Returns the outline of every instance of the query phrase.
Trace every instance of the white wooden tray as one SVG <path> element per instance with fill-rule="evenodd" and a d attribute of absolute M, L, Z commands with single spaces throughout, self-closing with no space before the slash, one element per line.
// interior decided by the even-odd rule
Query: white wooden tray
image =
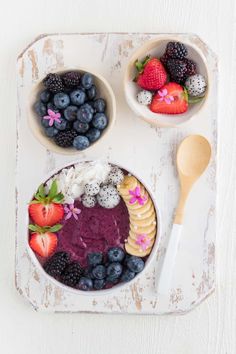
<path fill-rule="evenodd" d="M 217 62 L 213 53 L 197 36 L 184 34 L 177 35 L 179 40 L 184 40 L 200 49 L 208 64 L 211 88 L 208 100 L 198 115 L 180 128 L 153 128 L 133 115 L 126 104 L 122 84 L 124 70 L 129 57 L 135 49 L 147 40 L 157 37 L 159 34 L 143 34 L 102 33 L 98 34 L 67 34 L 45 35 L 38 38 L 24 50 L 18 59 L 17 170 L 16 206 L 17 218 L 16 247 L 16 288 L 38 310 L 61 312 L 93 312 L 147 314 L 184 313 L 190 310 L 213 292 L 215 285 L 215 236 L 216 220 L 215 216 L 216 198 L 216 156 L 217 134 Z M 64 68 L 71 68 L 79 66 L 100 72 L 110 83 L 115 93 L 117 104 L 117 122 L 111 134 L 87 153 L 78 154 L 78 161 L 82 158 L 101 158 L 110 159 L 130 168 L 144 179 L 151 187 L 157 198 L 162 216 L 162 241 L 154 262 L 143 276 L 133 284 L 105 296 L 79 295 L 63 289 L 45 277 L 43 271 L 35 266 L 27 250 L 27 204 L 38 185 L 55 169 L 74 161 L 75 157 L 57 155 L 45 149 L 33 136 L 27 125 L 27 108 L 29 96 L 32 85 L 52 70 Z M 176 148 L 181 140 L 192 132 L 206 136 L 212 144 L 213 156 L 210 166 L 205 174 L 194 187 L 187 204 L 181 244 L 178 254 L 172 289 L 167 298 L 161 298 L 155 290 L 155 280 L 161 265 L 172 223 L 174 209 L 176 205 L 179 189 L 175 163 Z"/>

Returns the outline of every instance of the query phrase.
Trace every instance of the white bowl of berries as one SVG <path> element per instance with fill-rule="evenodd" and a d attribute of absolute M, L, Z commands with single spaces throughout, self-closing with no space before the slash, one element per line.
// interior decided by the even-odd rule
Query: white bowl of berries
<path fill-rule="evenodd" d="M 114 123 L 116 114 L 116 103 L 114 94 L 111 87 L 105 78 L 96 73 L 79 68 L 79 69 L 67 71 L 61 71 L 54 73 L 49 73 L 44 79 L 39 81 L 31 91 L 28 118 L 29 125 L 34 135 L 42 145 L 48 149 L 57 153 L 71 155 L 76 154 L 93 146 L 110 131 Z"/>
<path fill-rule="evenodd" d="M 207 65 L 204 57 L 196 45 L 177 41 L 173 36 L 172 38 L 164 36 L 147 42 L 134 53 L 130 60 L 125 73 L 124 82 L 124 87 L 126 99 L 128 104 L 135 114 L 154 126 L 171 127 L 176 127 L 186 122 L 192 117 L 198 113 L 206 99 L 208 88 L 208 74 Z"/>

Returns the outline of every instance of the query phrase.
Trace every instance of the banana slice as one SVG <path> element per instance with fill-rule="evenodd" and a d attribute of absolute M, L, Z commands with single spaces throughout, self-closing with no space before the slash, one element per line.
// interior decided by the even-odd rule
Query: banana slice
<path fill-rule="evenodd" d="M 129 233 L 128 239 L 131 238 L 134 240 L 138 239 L 137 238 L 137 234 L 135 233 L 134 233 L 131 229 Z M 156 230 L 154 230 L 150 233 L 146 235 L 151 239 L 151 240 L 155 238 L 156 234 Z"/>
<path fill-rule="evenodd" d="M 144 257 L 148 255 L 149 254 L 150 254 L 152 247 L 151 247 L 144 251 L 140 250 L 138 250 L 134 248 L 128 243 L 126 243 L 125 246 L 126 252 L 131 255 L 140 257 Z"/>
<path fill-rule="evenodd" d="M 136 242 L 136 240 L 133 240 L 133 239 L 129 237 L 127 241 L 130 246 L 135 249 L 139 250 L 141 248 L 142 252 L 143 250 L 142 249 Z M 153 245 L 155 241 L 155 239 L 152 239 L 147 249 L 143 251 L 145 251 L 146 251 L 146 250 L 151 248 Z"/>
<path fill-rule="evenodd" d="M 131 214 L 130 213 L 130 218 L 132 218 L 132 220 L 139 220 L 137 221 L 143 220 L 150 217 L 154 212 L 155 215 L 155 211 L 153 206 L 151 206 L 150 210 L 149 210 L 146 212 L 142 214 L 143 213 Z"/>
<path fill-rule="evenodd" d="M 155 213 L 154 212 L 148 217 L 143 218 L 139 219 L 136 219 L 131 216 L 130 217 L 130 224 L 140 226 L 140 227 L 144 226 L 148 226 L 152 224 L 153 224 L 153 223 L 156 219 Z"/>
<path fill-rule="evenodd" d="M 155 230 L 156 228 L 156 222 L 153 222 L 151 225 L 145 226 L 144 227 L 138 226 L 131 224 L 130 223 L 130 227 L 131 231 L 132 231 L 137 234 L 148 234 Z"/>
<path fill-rule="evenodd" d="M 131 190 L 135 189 L 138 185 L 139 183 L 137 179 L 133 176 L 125 176 L 123 181 L 119 186 L 118 184 L 117 188 L 122 197 L 125 196 L 129 196 L 129 190 Z"/>

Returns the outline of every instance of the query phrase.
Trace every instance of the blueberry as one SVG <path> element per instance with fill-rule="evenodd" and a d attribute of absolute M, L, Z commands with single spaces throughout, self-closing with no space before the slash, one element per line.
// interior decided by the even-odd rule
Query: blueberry
<path fill-rule="evenodd" d="M 131 255 L 127 254 L 126 253 L 125 258 L 123 262 L 124 265 L 127 266 L 128 261 L 131 257 Z"/>
<path fill-rule="evenodd" d="M 49 109 L 56 113 L 60 112 L 59 111 L 59 110 L 52 102 L 48 102 L 47 107 L 47 109 Z"/>
<path fill-rule="evenodd" d="M 99 98 L 95 100 L 94 103 L 94 109 L 97 111 L 95 112 L 102 113 L 104 112 L 106 107 L 106 103 L 104 99 L 100 98 Z"/>
<path fill-rule="evenodd" d="M 41 125 L 45 128 L 51 127 L 49 125 L 49 120 L 45 119 L 42 118 L 41 121 Z"/>
<path fill-rule="evenodd" d="M 133 279 L 135 276 L 136 275 L 135 272 L 130 271 L 132 270 L 127 269 L 125 270 L 124 271 L 121 277 L 121 281 L 126 282 L 127 282 Z"/>
<path fill-rule="evenodd" d="M 76 90 L 71 92 L 70 95 L 71 102 L 76 105 L 79 106 L 83 104 L 84 104 L 84 103 L 86 99 L 86 95 L 84 91 L 80 89 L 78 89 Z"/>
<path fill-rule="evenodd" d="M 92 273 L 93 267 L 90 266 L 84 270 L 84 276 L 93 280 L 95 279 Z"/>
<path fill-rule="evenodd" d="M 106 267 L 102 265 L 97 265 L 92 271 L 92 275 L 93 275 L 95 279 L 104 279 L 106 276 Z"/>
<path fill-rule="evenodd" d="M 93 120 L 92 121 L 92 125 L 96 128 L 102 130 L 107 126 L 108 122 L 108 120 L 105 114 L 103 113 L 96 113 L 94 116 Z"/>
<path fill-rule="evenodd" d="M 86 103 L 89 104 L 93 109 L 95 113 L 94 105 L 94 101 L 87 101 Z"/>
<path fill-rule="evenodd" d="M 90 128 L 86 134 L 87 137 L 91 143 L 94 142 L 99 139 L 99 138 L 101 134 L 100 130 L 99 130 L 95 128 Z M 84 124 L 86 123 L 82 123 L 80 124 Z"/>
<path fill-rule="evenodd" d="M 78 150 L 83 150 L 89 147 L 90 144 L 88 138 L 84 136 L 80 135 L 79 135 L 74 138 L 73 143 L 74 148 L 76 148 Z"/>
<path fill-rule="evenodd" d="M 87 91 L 87 96 L 89 100 L 91 100 L 95 99 L 95 98 L 97 94 L 96 86 L 94 85 L 92 85 Z"/>
<path fill-rule="evenodd" d="M 49 127 L 45 129 L 45 132 L 48 137 L 53 137 L 57 135 L 58 131 L 57 129 L 52 126 L 53 127 Z"/>
<path fill-rule="evenodd" d="M 38 115 L 42 117 L 46 115 L 47 114 L 47 110 L 45 105 L 41 102 L 39 101 L 34 104 L 34 109 L 37 114 Z"/>
<path fill-rule="evenodd" d="M 55 94 L 54 97 L 53 101 L 55 106 L 59 109 L 64 109 L 70 104 L 70 100 L 69 96 L 65 93 L 60 92 L 60 93 Z"/>
<path fill-rule="evenodd" d="M 118 247 L 113 247 L 109 249 L 107 254 L 108 258 L 109 261 L 112 262 L 122 262 L 125 256 L 125 253 L 122 248 Z"/>
<path fill-rule="evenodd" d="M 60 123 L 56 121 L 54 123 L 55 128 L 59 130 L 64 130 L 69 128 L 69 122 L 66 120 L 62 118 L 60 118 Z"/>
<path fill-rule="evenodd" d="M 106 283 L 105 279 L 95 279 L 94 282 L 94 289 L 96 290 L 100 290 L 104 287 Z"/>
<path fill-rule="evenodd" d="M 133 272 L 138 273 L 142 271 L 144 267 L 144 261 L 139 257 L 135 256 L 131 256 L 127 263 L 127 267 Z"/>
<path fill-rule="evenodd" d="M 40 98 L 41 102 L 46 103 L 48 103 L 50 99 L 51 95 L 49 91 L 47 90 L 45 90 L 40 93 Z"/>
<path fill-rule="evenodd" d="M 87 73 L 83 74 L 83 75 L 81 79 L 81 83 L 84 88 L 87 89 L 91 88 L 93 84 L 93 78 L 91 74 Z"/>
<path fill-rule="evenodd" d="M 94 253 L 89 253 L 87 256 L 87 261 L 90 266 L 94 266 L 102 264 L 103 260 L 103 254 L 100 252 L 92 252 Z"/>
<path fill-rule="evenodd" d="M 73 128 L 79 133 L 83 133 L 87 132 L 89 128 L 89 125 L 90 124 L 81 122 L 77 120 L 73 123 Z"/>
<path fill-rule="evenodd" d="M 64 110 L 64 115 L 67 120 L 71 122 L 75 121 L 77 119 L 77 115 L 78 109 L 76 106 L 70 105 Z"/>
<path fill-rule="evenodd" d="M 87 123 L 89 123 L 93 118 L 94 111 L 92 107 L 87 103 L 83 105 L 78 109 L 77 115 L 77 119 L 82 122 Z"/>
<path fill-rule="evenodd" d="M 119 278 L 122 273 L 122 270 L 123 268 L 121 264 L 117 262 L 113 262 L 112 264 L 111 262 L 107 268 L 107 275 L 109 280 L 115 280 Z"/>
<path fill-rule="evenodd" d="M 93 281 L 89 278 L 85 277 L 81 277 L 78 284 L 78 289 L 85 291 L 91 290 L 93 287 Z"/>

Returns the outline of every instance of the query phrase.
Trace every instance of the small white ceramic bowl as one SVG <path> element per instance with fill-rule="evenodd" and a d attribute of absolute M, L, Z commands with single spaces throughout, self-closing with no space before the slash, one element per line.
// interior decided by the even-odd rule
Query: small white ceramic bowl
<path fill-rule="evenodd" d="M 124 81 L 124 89 L 127 102 L 131 109 L 136 115 L 154 126 L 167 127 L 176 127 L 186 122 L 199 112 L 207 98 L 207 91 L 204 98 L 201 102 L 189 105 L 188 109 L 185 113 L 173 115 L 167 114 L 159 114 L 151 111 L 148 106 L 141 105 L 137 100 L 137 93 L 141 90 L 133 80 L 137 74 L 137 71 L 135 65 L 136 60 L 142 60 L 148 55 L 159 58 L 164 54 L 167 43 L 171 41 L 180 41 L 180 40 L 172 36 L 158 36 L 158 38 L 147 42 L 138 49 L 135 52 L 130 59 L 125 72 Z M 191 59 L 197 63 L 197 73 L 202 74 L 206 79 L 209 87 L 209 78 L 206 61 L 203 55 L 197 46 L 187 43 L 181 39 L 181 42 L 185 44 L 188 50 L 188 54 L 187 58 Z"/>
<path fill-rule="evenodd" d="M 31 258 L 37 269 L 41 271 L 47 279 L 62 289 L 80 295 L 90 296 L 101 295 L 105 295 L 113 293 L 118 290 L 122 289 L 132 284 L 139 279 L 141 280 L 147 270 L 150 266 L 155 261 L 161 238 L 162 233 L 161 230 L 161 214 L 155 196 L 148 185 L 139 177 L 137 173 L 131 171 L 130 169 L 115 162 L 108 161 L 109 164 L 115 165 L 125 170 L 130 173 L 134 176 L 143 184 L 145 188 L 148 192 L 152 199 L 155 208 L 157 220 L 157 229 L 156 238 L 151 252 L 148 257 L 143 270 L 138 274 L 131 281 L 118 284 L 109 289 L 87 291 L 83 291 L 72 288 L 65 285 L 55 279 L 46 273 L 42 267 L 35 254 L 33 250 L 30 248 L 28 240 L 29 238 L 28 234 L 28 230 L 29 218 L 27 212 L 26 225 L 26 233 L 25 237 L 26 247 Z M 42 183 L 44 183 L 52 176 L 56 174 L 64 168 L 66 168 L 78 163 L 78 161 L 74 161 L 67 165 L 64 165 L 51 172 L 45 179 Z M 88 161 L 94 161 L 92 160 L 85 160 L 81 159 L 80 162 Z M 37 188 L 32 192 L 32 197 L 35 193 Z"/>
<path fill-rule="evenodd" d="M 39 93 L 43 91 L 44 87 L 42 81 L 45 78 L 40 78 L 31 91 L 29 99 L 28 114 L 28 123 L 31 130 L 36 139 L 47 149 L 60 154 L 69 155 L 73 155 L 78 154 L 82 152 L 72 147 L 70 148 L 63 148 L 55 144 L 52 138 L 47 137 L 41 124 L 40 119 L 34 110 L 34 105 L 38 98 Z M 76 68 L 71 68 L 73 69 L 55 71 L 60 74 L 70 71 L 78 71 L 83 74 L 84 72 L 88 72 L 92 74 L 96 85 L 98 90 L 98 97 L 104 98 L 106 101 L 106 114 L 108 118 L 108 125 L 102 133 L 100 138 L 89 146 L 88 148 L 81 151 L 83 152 L 88 150 L 96 144 L 99 144 L 103 139 L 111 130 L 114 124 L 116 117 L 116 102 L 114 94 L 112 89 L 110 85 L 104 77 L 99 74 L 88 69 Z"/>

